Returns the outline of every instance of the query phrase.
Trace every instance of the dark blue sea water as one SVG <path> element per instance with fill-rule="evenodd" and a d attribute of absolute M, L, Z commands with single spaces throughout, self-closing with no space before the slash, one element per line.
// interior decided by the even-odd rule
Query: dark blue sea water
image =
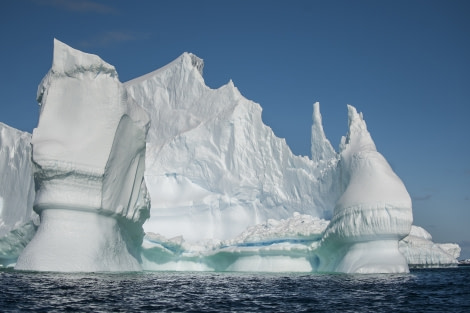
<path fill-rule="evenodd" d="M 412 270 L 410 274 L 366 275 L 326 274 L 302 274 L 194 273 L 155 272 L 112 274 L 75 274 L 20 272 L 9 270 L 0 270 L 0 312 L 129 312 L 267 312 L 470 312 L 470 266 L 458 268 Z"/>

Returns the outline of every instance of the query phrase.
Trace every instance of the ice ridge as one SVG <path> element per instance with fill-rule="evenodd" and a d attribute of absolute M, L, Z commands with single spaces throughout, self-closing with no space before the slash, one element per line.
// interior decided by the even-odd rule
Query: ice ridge
<path fill-rule="evenodd" d="M 331 185 L 327 167 L 317 168 L 311 159 L 294 155 L 284 140 L 276 137 L 271 129 L 262 122 L 260 105 L 243 97 L 231 81 L 217 90 L 207 87 L 188 54 L 184 55 L 161 69 L 125 84 L 130 95 L 141 103 L 150 115 L 152 122 L 147 141 L 146 170 L 145 176 L 153 204 L 150 220 L 144 226 L 147 232 L 158 232 L 169 237 L 180 235 L 189 241 L 208 239 L 226 239 L 234 237 L 248 227 L 272 218 L 279 219 L 286 218 L 296 211 L 303 213 L 307 212 L 325 218 L 330 217 L 333 206 L 331 197 L 319 196 Z M 312 195 L 301 200 L 301 194 Z M 325 181 L 323 186 L 316 182 L 321 179 Z"/>

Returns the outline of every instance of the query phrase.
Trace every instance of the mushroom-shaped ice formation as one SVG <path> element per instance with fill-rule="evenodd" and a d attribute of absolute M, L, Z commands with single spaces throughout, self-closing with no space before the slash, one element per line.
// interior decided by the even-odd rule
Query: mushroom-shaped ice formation
<path fill-rule="evenodd" d="M 340 149 L 339 172 L 339 183 L 343 191 L 336 204 L 333 217 L 324 234 L 320 247 L 316 253 L 315 265 L 319 271 L 328 271 L 354 273 L 381 273 L 408 272 L 408 266 L 404 256 L 399 252 L 398 245 L 399 241 L 409 234 L 413 220 L 411 199 L 402 181 L 394 172 L 384 157 L 379 153 L 368 131 L 362 114 L 358 113 L 354 107 L 348 106 L 349 131 L 346 137 L 343 137 Z"/>

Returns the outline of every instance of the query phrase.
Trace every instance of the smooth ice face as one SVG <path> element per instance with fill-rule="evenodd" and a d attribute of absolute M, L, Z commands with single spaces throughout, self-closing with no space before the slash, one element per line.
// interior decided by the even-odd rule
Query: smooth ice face
<path fill-rule="evenodd" d="M 34 148 L 34 161 L 43 167 L 55 167 L 59 161 L 63 167 L 71 167 L 71 170 L 89 172 L 103 172 L 108 162 L 110 152 L 113 146 L 117 129 L 123 117 L 131 118 L 136 128 L 146 129 L 149 120 L 137 105 L 129 105 L 126 92 L 119 81 L 114 67 L 103 61 L 96 55 L 87 54 L 71 48 L 55 39 L 54 44 L 54 58 L 52 68 L 42 81 L 38 88 L 38 101 L 41 106 L 41 112 L 38 127 L 34 129 L 32 141 Z"/>
<path fill-rule="evenodd" d="M 31 147 L 30 145 L 31 135 L 27 133 L 19 131 L 0 122 L 0 173 L 1 177 L 0 190 L 0 266 L 7 266 L 16 262 L 16 259 L 24 248 L 34 235 L 36 227 L 32 220 L 37 217 L 32 208 L 35 193 L 30 160 L 31 156 Z"/>
<path fill-rule="evenodd" d="M 335 199 L 329 190 L 332 186 L 330 172 L 335 168 L 336 156 L 319 166 L 307 157 L 294 156 L 284 139 L 276 137 L 271 129 L 262 122 L 260 106 L 242 96 L 232 82 L 214 90 L 206 86 L 201 75 L 202 60 L 188 52 L 161 69 L 125 83 L 128 93 L 149 112 L 152 122 L 148 137 L 146 161 L 147 167 L 145 176 L 152 200 L 151 219 L 143 225 L 146 232 L 159 233 L 169 238 L 181 235 L 188 241 L 211 239 L 223 240 L 235 237 L 248 227 L 265 221 L 269 218 L 282 219 L 290 216 L 296 211 L 326 218 L 331 217 Z"/>
<path fill-rule="evenodd" d="M 145 139 L 149 123 L 149 119 L 144 110 L 128 99 L 126 91 L 118 80 L 116 70 L 97 56 L 81 52 L 55 40 L 53 66 L 38 88 L 38 100 L 41 106 L 39 123 L 32 136 L 34 175 L 36 190 L 34 209 L 41 217 L 41 224 L 35 237 L 23 252 L 15 267 L 24 270 L 78 271 L 139 270 L 140 247 L 143 236 L 142 224 L 149 216 L 149 201 L 143 175 L 145 168 Z"/>

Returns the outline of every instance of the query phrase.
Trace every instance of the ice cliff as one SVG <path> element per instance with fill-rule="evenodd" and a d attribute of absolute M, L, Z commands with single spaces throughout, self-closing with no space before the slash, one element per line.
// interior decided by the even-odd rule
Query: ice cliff
<path fill-rule="evenodd" d="M 126 90 L 119 81 L 115 68 L 94 55 L 83 53 L 55 40 L 52 67 L 39 86 L 37 99 L 41 106 L 39 122 L 32 135 L 32 159 L 36 194 L 33 208 L 40 216 L 41 222 L 37 232 L 18 259 L 15 269 L 50 271 L 121 271 L 140 270 L 140 248 L 143 236 L 142 224 L 148 217 L 149 202 L 143 177 L 145 166 L 145 139 L 149 123 L 149 119 L 144 110 L 127 97 Z"/>
<path fill-rule="evenodd" d="M 31 135 L 27 133 L 19 131 L 0 122 L 0 172 L 1 176 L 0 191 L 0 265 L 4 266 L 8 266 L 15 263 L 19 255 L 35 233 L 36 226 L 33 222 L 38 222 L 37 217 L 32 208 L 35 194 L 31 163 L 31 147 L 30 145 Z"/>
<path fill-rule="evenodd" d="M 278 137 L 262 122 L 260 105 L 243 97 L 232 81 L 216 90 L 207 87 L 202 76 L 204 61 L 193 54 L 186 53 L 162 68 L 121 85 L 116 70 L 97 56 L 80 52 L 55 40 L 53 66 L 39 86 L 38 97 L 41 107 L 39 123 L 32 136 L 18 132 L 8 133 L 9 143 L 21 137 L 25 144 L 10 154 L 10 163 L 2 161 L 2 168 L 21 159 L 21 172 L 14 177 L 24 186 L 31 182 L 31 164 L 26 161 L 31 154 L 36 191 L 34 209 L 41 217 L 41 223 L 35 236 L 17 261 L 16 269 L 67 271 L 147 270 L 285 271 L 316 271 L 360 273 L 408 271 L 408 264 L 454 264 L 459 252 L 458 245 L 435 245 L 424 230 L 412 226 L 412 203 L 405 186 L 376 148 L 362 115 L 348 105 L 348 130 L 337 153 L 324 134 L 319 102 L 314 104 L 311 138 L 311 157 L 294 155 L 284 140 Z M 4 241 L 17 248 L 16 256 L 28 241 L 23 224 L 31 226 L 30 237 L 34 233 L 29 202 L 29 214 L 6 221 L 8 235 L 0 239 L 0 253 Z M 27 199 L 25 188 L 20 193 L 4 192 L 12 199 Z M 4 264 L 13 264 L 15 254 L 10 252 Z M 8 239 L 22 237 L 23 246 Z M 1 207 L 11 216 L 12 206 L 5 206 Z M 149 196 L 151 200 L 150 218 L 144 223 L 149 215 Z"/>

